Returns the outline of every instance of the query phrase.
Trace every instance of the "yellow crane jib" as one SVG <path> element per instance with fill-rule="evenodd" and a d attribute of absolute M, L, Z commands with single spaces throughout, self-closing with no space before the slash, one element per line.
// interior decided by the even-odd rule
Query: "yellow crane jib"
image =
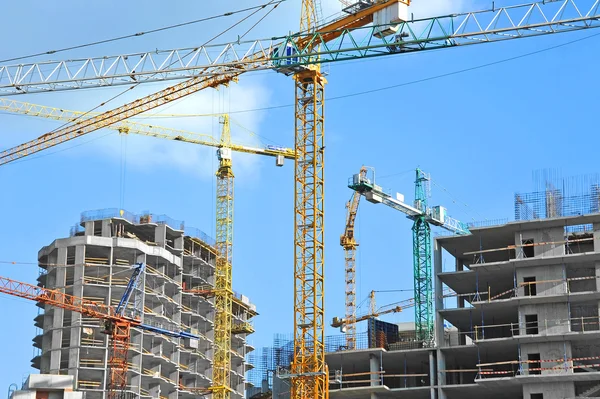
<path fill-rule="evenodd" d="M 150 124 L 146 124 L 127 120 L 105 127 L 111 130 L 115 130 L 122 134 L 132 134 L 183 142 L 219 148 L 223 146 L 223 142 L 209 134 L 200 133 Z M 88 113 L 19 101 L 0 98 L 0 111 L 67 122 L 74 122 L 85 115 L 89 117 L 98 115 L 98 113 Z M 226 146 L 232 150 L 230 151 L 275 157 L 277 166 L 283 166 L 285 159 L 295 160 L 295 151 L 291 148 L 274 145 L 265 145 L 263 148 L 236 143 L 232 143 L 230 139 Z M 154 114 L 150 116 L 159 116 L 162 114 Z M 222 119 L 224 114 L 218 114 Z"/>

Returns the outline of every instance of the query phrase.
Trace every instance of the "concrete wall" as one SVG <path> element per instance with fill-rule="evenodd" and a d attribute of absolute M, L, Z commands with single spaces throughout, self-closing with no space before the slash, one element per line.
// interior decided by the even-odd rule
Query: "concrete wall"
<path fill-rule="evenodd" d="M 544 399 L 562 399 L 575 397 L 575 388 L 574 383 L 565 381 L 566 382 L 554 383 L 546 383 L 524 384 L 523 389 L 523 399 L 531 399 L 531 393 L 542 393 Z"/>
<path fill-rule="evenodd" d="M 565 371 L 565 353 L 567 359 L 572 358 L 571 346 L 570 342 L 548 342 L 544 343 L 523 343 L 521 346 L 521 361 L 527 361 L 529 354 L 539 353 L 541 361 L 541 368 L 550 370 L 542 370 L 541 375 L 566 374 L 573 374 L 572 361 L 567 360 L 566 365 L 568 367 Z M 524 363 L 523 368 L 526 375 L 529 374 L 528 370 L 529 364 Z"/>
<path fill-rule="evenodd" d="M 537 314 L 538 318 L 538 334 L 542 335 L 555 334 L 562 334 L 570 331 L 568 320 L 569 316 L 568 305 L 567 303 L 549 303 L 545 304 L 525 305 L 519 306 L 519 315 L 520 335 L 526 335 L 526 315 Z"/>
<path fill-rule="evenodd" d="M 595 273 L 596 279 L 595 283 L 596 285 L 596 291 L 598 288 L 598 282 L 600 278 L 600 262 L 595 262 Z M 595 241 L 596 243 L 596 240 Z"/>
<path fill-rule="evenodd" d="M 518 296 L 525 296 L 526 288 L 525 286 L 520 286 L 526 277 L 535 277 L 537 282 L 544 281 L 548 281 L 535 284 L 536 296 L 549 295 L 559 295 L 567 293 L 567 285 L 564 279 L 564 272 L 562 263 L 557 265 L 541 266 L 535 267 L 517 268 L 516 270 L 518 291 Z M 532 284 L 530 288 L 534 288 Z"/>
<path fill-rule="evenodd" d="M 534 247 L 534 257 L 560 256 L 565 254 L 564 236 L 564 231 L 563 227 L 556 227 L 558 228 L 553 228 L 541 230 L 524 231 L 515 233 L 515 245 L 520 246 L 522 241 L 532 239 L 535 244 L 553 242 L 553 244 L 535 245 Z M 519 259 L 524 258 L 522 252 L 519 247 L 516 252 L 516 258 Z"/>

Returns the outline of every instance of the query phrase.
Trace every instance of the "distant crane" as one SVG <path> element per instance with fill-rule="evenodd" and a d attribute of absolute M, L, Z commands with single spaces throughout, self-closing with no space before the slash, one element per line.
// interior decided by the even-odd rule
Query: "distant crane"
<path fill-rule="evenodd" d="M 108 399 L 116 399 L 126 390 L 128 363 L 128 354 L 131 328 L 136 328 L 176 338 L 182 338 L 199 339 L 200 337 L 184 331 L 172 331 L 144 324 L 140 320 L 142 303 L 136 300 L 131 307 L 129 303 L 134 292 L 138 287 L 146 265 L 139 263 L 133 266 L 132 275 L 128 282 L 124 293 L 118 305 L 113 306 L 88 300 L 59 291 L 12 280 L 4 277 L 0 277 L 0 293 L 32 300 L 42 304 L 53 306 L 67 310 L 80 313 L 86 316 L 104 320 L 105 331 L 111 339 L 109 362 Z M 129 314 L 125 314 L 125 309 L 130 309 Z M 198 389 L 191 390 L 200 393 Z"/>
<path fill-rule="evenodd" d="M 430 176 L 417 168 L 415 184 L 415 198 L 413 206 L 406 204 L 403 195 L 397 193 L 395 198 L 383 191 L 381 187 L 375 184 L 375 172 L 372 173 L 372 180 L 359 174 L 355 174 L 351 179 L 348 186 L 365 197 L 371 203 L 382 203 L 403 213 L 414 222 L 412 229 L 413 235 L 414 294 L 415 302 L 415 324 L 417 339 L 431 345 L 434 340 L 434 320 L 431 253 L 431 229 L 430 224 L 441 227 L 456 234 L 471 234 L 467 225 L 448 216 L 445 208 L 441 206 L 428 207 L 428 200 Z"/>
<path fill-rule="evenodd" d="M 414 306 L 414 298 L 409 299 L 380 307 L 379 309 L 376 308 L 375 297 L 376 290 L 370 291 L 369 297 L 370 301 L 368 313 L 357 317 L 354 314 L 354 319 L 350 320 L 347 318 L 341 319 L 337 317 L 334 317 L 331 323 L 331 327 L 338 328 L 347 329 L 350 324 L 354 324 L 354 328 L 356 323 L 373 318 L 392 313 L 397 313 Z M 346 348 L 349 349 L 356 349 L 356 347 L 352 348 Z"/>
<path fill-rule="evenodd" d="M 382 306 L 378 309 L 376 305 L 375 292 L 389 292 L 387 291 L 380 291 L 372 290 L 369 294 L 369 313 L 358 317 L 355 319 L 354 323 L 357 323 L 373 317 L 378 317 L 387 314 L 400 312 L 415 306 L 415 298 L 411 298 L 401 301 Z M 334 317 L 330 325 L 335 328 L 346 328 L 349 322 L 346 318 L 342 318 Z M 453 295 L 455 293 L 450 289 L 445 287 L 443 294 L 444 297 Z M 400 292 L 403 290 L 391 290 L 394 291 Z"/>
<path fill-rule="evenodd" d="M 346 347 L 350 350 L 355 349 L 356 337 L 356 271 L 355 263 L 356 257 L 356 249 L 359 245 L 355 238 L 354 229 L 355 219 L 357 214 L 360 198 L 360 194 L 354 191 L 351 198 L 346 205 L 346 221 L 344 233 L 340 237 L 340 245 L 343 247 L 345 256 L 345 280 L 346 286 L 345 293 L 346 319 Z M 367 173 L 367 168 L 363 167 L 360 171 L 360 175 L 364 178 Z"/>

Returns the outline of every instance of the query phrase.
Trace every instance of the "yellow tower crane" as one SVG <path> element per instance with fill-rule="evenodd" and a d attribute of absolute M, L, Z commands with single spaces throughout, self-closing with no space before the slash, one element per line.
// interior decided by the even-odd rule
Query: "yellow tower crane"
<path fill-rule="evenodd" d="M 361 196 L 357 192 L 353 192 L 351 199 L 346 205 L 346 221 L 344 233 L 340 237 L 340 245 L 344 248 L 345 262 L 345 283 L 346 329 L 346 345 L 347 349 L 351 350 L 355 349 L 356 343 L 356 249 L 359 245 L 355 238 L 355 221 Z M 361 167 L 360 174 L 363 178 L 366 177 L 367 167 Z"/>
<path fill-rule="evenodd" d="M 211 290 L 191 288 L 188 292 L 204 295 L 208 294 L 215 297 L 214 350 L 213 360 L 213 381 L 223 382 L 219 385 L 213 384 L 210 390 L 214 392 L 230 391 L 231 335 L 251 332 L 251 327 L 243 323 L 234 324 L 232 314 L 233 291 L 232 286 L 233 226 L 234 190 L 234 176 L 232 168 L 232 151 L 276 157 L 276 166 L 282 166 L 285 158 L 294 159 L 294 151 L 290 148 L 271 146 L 259 148 L 231 143 L 230 119 L 228 114 L 220 114 L 220 122 L 223 126 L 219 142 L 211 136 L 157 126 L 131 122 L 124 122 L 107 127 L 123 134 L 136 134 L 197 144 L 218 147 L 217 154 L 220 164 L 217 172 L 216 209 L 216 248 L 215 287 Z M 57 108 L 11 100 L 0 99 L 0 111 L 11 112 L 26 115 L 64 121 L 72 121 L 82 116 L 83 112 L 66 110 Z"/>
<path fill-rule="evenodd" d="M 226 147 L 236 152 L 275 157 L 277 166 L 283 166 L 284 159 L 295 160 L 295 153 L 293 149 L 281 146 L 267 145 L 263 148 L 231 142 L 229 132 L 226 140 L 218 139 L 211 135 L 166 127 L 123 120 L 117 123 L 103 127 L 124 134 L 133 134 L 182 142 L 218 148 Z M 7 112 L 48 119 L 69 122 L 76 121 L 83 117 L 96 117 L 99 113 L 77 111 L 13 100 L 0 97 L 0 112 Z M 223 125 L 225 114 L 211 114 L 201 116 L 221 116 Z M 154 114 L 150 117 L 173 116 L 164 114 Z M 35 151 L 20 154 L 20 158 L 29 155 Z"/>
<path fill-rule="evenodd" d="M 237 81 L 240 75 L 255 71 L 268 69 L 295 76 L 295 137 L 294 282 L 294 351 L 291 374 L 291 395 L 293 399 L 326 399 L 328 395 L 328 372 L 325 362 L 324 329 L 324 172 L 323 108 L 325 80 L 317 65 L 324 62 L 338 62 L 465 46 L 560 33 L 599 27 L 600 9 L 598 0 L 539 0 L 513 6 L 501 7 L 413 20 L 408 11 L 410 0 L 369 0 L 351 1 L 343 16 L 317 27 L 317 0 L 302 0 L 301 32 L 260 40 L 239 40 L 221 45 L 202 45 L 184 49 L 154 50 L 140 53 L 0 66 L 0 94 L 8 95 L 126 85 L 189 78 L 187 80 L 98 115 L 79 120 L 70 125 L 50 132 L 28 142 L 0 152 L 0 166 L 22 157 L 76 138 L 208 88 L 216 88 Z M 224 399 L 230 397 L 227 388 L 214 391 L 213 399 Z M 274 2 L 263 7 L 273 9 L 280 3 Z M 223 381 L 212 381 L 217 386 L 224 387 Z"/>
<path fill-rule="evenodd" d="M 230 391 L 230 364 L 231 336 L 233 324 L 232 311 L 233 296 L 232 279 L 233 208 L 234 192 L 234 175 L 232 170 L 231 149 L 229 145 L 231 141 L 228 115 L 223 115 L 223 128 L 221 139 L 221 146 L 217 151 L 220 164 L 217 172 L 216 242 L 217 255 L 215 273 L 215 305 L 214 346 L 219 349 L 214 351 L 213 362 L 213 385 L 210 391 L 215 392 Z M 223 385 L 216 385 L 214 381 L 223 383 Z"/>

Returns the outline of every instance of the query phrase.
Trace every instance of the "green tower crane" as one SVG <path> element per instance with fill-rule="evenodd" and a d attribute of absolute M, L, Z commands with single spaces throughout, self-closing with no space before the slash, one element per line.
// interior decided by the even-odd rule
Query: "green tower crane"
<path fill-rule="evenodd" d="M 432 345 L 434 341 L 434 315 L 432 277 L 431 225 L 438 226 L 456 234 L 471 234 L 466 224 L 448 216 L 445 208 L 441 206 L 428 207 L 430 176 L 419 169 L 416 169 L 415 192 L 414 206 L 404 203 L 404 196 L 398 193 L 394 197 L 375 184 L 375 173 L 371 167 L 371 178 L 360 174 L 355 174 L 349 182 L 348 187 L 365 196 L 368 201 L 374 203 L 383 203 L 407 215 L 408 218 L 414 221 L 412 229 L 413 239 L 414 291 L 415 305 L 415 326 L 417 339 L 428 345 Z"/>

